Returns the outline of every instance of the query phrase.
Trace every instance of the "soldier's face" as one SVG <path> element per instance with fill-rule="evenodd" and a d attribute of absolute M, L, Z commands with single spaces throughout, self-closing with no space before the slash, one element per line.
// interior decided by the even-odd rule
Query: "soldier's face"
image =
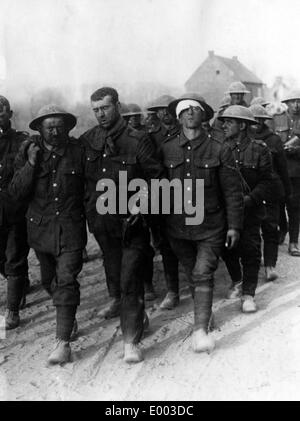
<path fill-rule="evenodd" d="M 174 120 L 173 116 L 169 112 L 167 108 L 161 108 L 157 110 L 157 115 L 161 122 L 166 124 L 167 125 L 173 124 Z"/>
<path fill-rule="evenodd" d="M 106 95 L 103 99 L 96 101 L 91 101 L 92 109 L 99 124 L 102 128 L 108 129 L 112 127 L 118 119 L 120 115 L 120 103 L 114 104 L 110 95 Z"/>
<path fill-rule="evenodd" d="M 260 133 L 263 132 L 265 124 L 265 120 L 260 118 L 256 118 L 257 123 L 254 127 L 254 128 L 256 132 L 256 133 Z"/>
<path fill-rule="evenodd" d="M 12 111 L 5 106 L 2 106 L 0 103 L 0 125 L 1 131 L 5 130 L 9 125 L 9 121 L 12 116 Z"/>
<path fill-rule="evenodd" d="M 67 137 L 68 133 L 64 119 L 61 117 L 51 117 L 43 120 L 40 127 L 40 132 L 42 136 L 44 141 L 48 144 L 52 146 L 56 146 L 65 141 Z"/>
<path fill-rule="evenodd" d="M 300 112 L 300 99 L 294 99 L 296 100 L 289 101 L 288 104 L 289 112 L 291 112 L 293 114 L 299 114 Z"/>
<path fill-rule="evenodd" d="M 137 115 L 130 116 L 128 123 L 131 127 L 135 128 L 139 128 L 141 125 L 141 115 L 137 114 Z"/>
<path fill-rule="evenodd" d="M 244 94 L 242 93 L 233 93 L 235 94 L 230 94 L 231 98 L 231 105 L 242 105 L 243 103 L 244 98 Z"/>
<path fill-rule="evenodd" d="M 242 123 L 235 119 L 226 118 L 224 119 L 223 128 L 225 136 L 226 139 L 233 138 L 237 137 L 240 133 L 242 128 Z"/>
<path fill-rule="evenodd" d="M 202 120 L 203 116 L 202 111 L 200 107 L 191 106 L 187 109 L 182 111 L 179 116 L 179 120 L 181 125 L 185 128 L 190 129 L 194 129 L 202 127 Z"/>

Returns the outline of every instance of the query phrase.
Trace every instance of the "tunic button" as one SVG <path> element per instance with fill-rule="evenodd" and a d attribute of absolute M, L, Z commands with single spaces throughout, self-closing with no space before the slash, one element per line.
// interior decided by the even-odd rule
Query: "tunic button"
<path fill-rule="evenodd" d="M 236 164 L 237 163 L 240 161 L 236 160 Z"/>
<path fill-rule="evenodd" d="M 56 172 L 55 168 L 52 172 L 55 174 Z"/>
<path fill-rule="evenodd" d="M 30 218 L 30 221 L 33 222 L 33 218 Z"/>
<path fill-rule="evenodd" d="M 171 163 L 170 168 L 173 168 L 173 164 L 172 165 Z"/>
<path fill-rule="evenodd" d="M 53 187 L 57 187 L 57 183 L 53 183 Z"/>
<path fill-rule="evenodd" d="M 191 150 L 191 146 L 188 146 L 187 149 L 190 150 Z"/>
<path fill-rule="evenodd" d="M 51 156 L 53 157 L 54 160 L 56 157 L 56 155 Z"/>
<path fill-rule="evenodd" d="M 124 166 L 126 162 L 124 161 L 122 161 L 122 163 Z"/>
<path fill-rule="evenodd" d="M 103 154 L 104 159 L 106 156 L 106 154 Z"/>
<path fill-rule="evenodd" d="M 189 157 L 188 159 L 187 157 L 186 162 L 188 162 L 189 164 L 190 160 Z"/>
<path fill-rule="evenodd" d="M 2 166 L 2 164 L 0 164 L 0 169 Z"/>
<path fill-rule="evenodd" d="M 191 187 L 187 187 L 187 191 L 190 191 L 191 189 Z"/>
<path fill-rule="evenodd" d="M 208 164 L 205 164 L 205 168 L 208 168 Z"/>
<path fill-rule="evenodd" d="M 73 169 L 72 174 L 75 174 L 75 171 Z"/>
<path fill-rule="evenodd" d="M 0 179 L 2 179 L 2 176 L 0 176 Z"/>
<path fill-rule="evenodd" d="M 87 157 L 88 162 L 90 159 L 90 157 Z"/>
<path fill-rule="evenodd" d="M 104 168 L 101 170 L 104 172 L 106 172 L 106 169 Z"/>
<path fill-rule="evenodd" d="M 190 177 L 192 175 L 189 173 L 187 173 L 187 176 Z"/>
<path fill-rule="evenodd" d="M 53 200 L 58 201 L 58 197 L 54 197 L 56 198 Z"/>
<path fill-rule="evenodd" d="M 60 213 L 58 210 L 56 213 L 57 217 Z"/>

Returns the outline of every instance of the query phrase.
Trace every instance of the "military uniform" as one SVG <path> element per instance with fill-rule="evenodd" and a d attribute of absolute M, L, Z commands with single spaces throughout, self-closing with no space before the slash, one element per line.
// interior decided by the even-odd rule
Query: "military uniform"
<path fill-rule="evenodd" d="M 288 173 L 287 162 L 281 139 L 278 135 L 274 134 L 266 125 L 265 128 L 261 133 L 255 133 L 255 138 L 264 142 L 268 147 L 271 153 L 272 157 L 273 170 L 274 180 L 271 200 L 266 201 L 266 216 L 263 220 L 261 226 L 264 243 L 263 254 L 265 267 L 275 267 L 277 261 L 279 237 L 278 225 L 279 225 L 280 204 L 284 202 L 285 198 L 289 197 L 291 193 L 291 187 Z"/>
<path fill-rule="evenodd" d="M 27 258 L 29 250 L 27 242 L 26 222 L 25 220 L 26 204 L 19 202 L 14 195 L 11 195 L 8 190 L 14 171 L 14 160 L 22 143 L 29 135 L 24 132 L 19 132 L 9 127 L 0 137 L 0 273 L 7 277 L 8 281 L 8 289 L 7 306 L 10 311 L 18 311 L 25 286 L 25 280 L 28 275 L 28 267 Z"/>
<path fill-rule="evenodd" d="M 174 214 L 174 199 L 171 200 L 171 214 L 166 216 L 166 228 L 169 240 L 173 250 L 184 267 L 188 277 L 192 291 L 201 289 L 201 294 L 196 294 L 194 298 L 195 304 L 195 328 L 207 328 L 211 310 L 214 272 L 217 268 L 219 257 L 224 247 L 226 230 L 231 229 L 241 230 L 242 226 L 243 212 L 243 202 L 241 184 L 229 147 L 223 145 L 203 130 L 199 137 L 191 141 L 186 138 L 183 131 L 166 139 L 162 144 L 160 152 L 161 158 L 168 175 L 169 180 L 179 179 L 183 182 L 189 178 L 193 183 L 193 204 L 195 204 L 195 179 L 204 179 L 204 219 L 201 225 L 186 225 L 186 218 L 192 216 L 186 214 L 183 208 L 181 214 Z"/>
<path fill-rule="evenodd" d="M 265 215 L 265 202 L 271 199 L 272 195 L 273 180 L 271 156 L 267 146 L 263 141 L 251 139 L 247 136 L 238 144 L 233 140 L 229 140 L 225 142 L 229 145 L 233 153 L 236 165 L 240 172 L 243 180 L 246 195 L 249 199 L 246 203 L 244 223 L 238 247 L 233 250 L 227 250 L 223 257 L 233 282 L 236 283 L 243 281 L 242 290 L 244 296 L 248 295 L 253 297 L 257 286 L 261 255 L 261 248 L 260 227 L 262 219 Z M 241 269 L 240 258 L 243 266 L 243 276 Z"/>
<path fill-rule="evenodd" d="M 119 190 L 119 171 L 126 171 L 129 183 L 132 178 L 142 178 L 148 181 L 152 178 L 159 178 L 162 174 L 162 168 L 156 158 L 152 143 L 146 134 L 127 127 L 124 119 L 120 118 L 109 131 L 97 126 L 83 134 L 80 139 L 86 150 L 86 163 L 87 195 L 86 202 L 87 218 L 90 230 L 94 235 L 101 247 L 103 254 L 107 284 L 110 296 L 116 299 L 121 298 L 121 325 L 125 343 L 139 343 L 143 330 L 143 315 L 144 311 L 143 286 L 143 264 L 147 247 L 149 243 L 149 230 L 142 222 L 140 218 L 132 228 L 127 242 L 122 234 L 128 214 L 120 214 L 117 204 L 116 214 L 109 214 L 101 215 L 97 213 L 96 206 L 97 199 L 101 200 L 101 193 L 96 191 L 96 184 L 103 178 L 114 180 L 117 190 L 117 198 Z"/>
<path fill-rule="evenodd" d="M 286 157 L 289 176 L 292 190 L 291 195 L 286 204 L 288 215 L 288 228 L 290 239 L 290 243 L 298 243 L 300 216 L 300 148 L 293 151 L 286 151 Z M 300 138 L 300 115 L 291 116 L 288 112 L 278 115 L 273 116 L 273 129 L 275 133 L 279 135 L 283 143 L 284 144 L 296 136 Z M 287 224 L 284 206 L 281 207 L 280 229 L 283 233 L 287 231 Z"/>
<path fill-rule="evenodd" d="M 158 235 L 160 238 L 160 242 L 159 246 L 162 257 L 162 259 L 167 287 L 167 291 L 175 296 L 179 296 L 179 284 L 178 269 L 179 263 L 178 259 L 176 255 L 173 251 L 170 245 L 166 231 L 163 223 L 160 227 L 160 232 Z M 172 136 L 177 135 L 180 131 L 179 124 L 169 129 L 164 125 L 161 122 L 160 125 L 156 127 L 151 130 L 149 130 L 149 134 L 155 145 L 158 154 L 164 141 Z"/>
<path fill-rule="evenodd" d="M 43 286 L 53 297 L 53 303 L 62 316 L 66 307 L 73 310 L 73 318 L 80 301 L 79 283 L 77 281 L 77 277 L 82 267 L 82 251 L 86 244 L 86 225 L 84 213 L 84 175 L 85 165 L 84 150 L 75 139 L 70 138 L 51 151 L 45 148 L 41 136 L 32 136 L 31 141 L 26 142 L 20 150 L 16 160 L 16 170 L 11 185 L 11 193 L 20 200 L 28 201 L 27 219 L 28 243 L 35 250 L 41 265 L 41 275 Z M 27 149 L 32 141 L 40 147 L 36 166 L 32 167 L 27 159 Z M 64 330 L 64 325 L 57 324 L 57 338 L 68 340 L 68 335 Z"/>

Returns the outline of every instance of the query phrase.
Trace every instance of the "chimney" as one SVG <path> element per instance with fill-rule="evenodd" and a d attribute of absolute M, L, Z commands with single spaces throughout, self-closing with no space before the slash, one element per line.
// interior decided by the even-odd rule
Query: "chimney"
<path fill-rule="evenodd" d="M 233 60 L 238 61 L 238 56 L 233 56 L 232 58 Z"/>
<path fill-rule="evenodd" d="M 208 51 L 209 57 L 214 57 L 214 50 L 210 50 Z"/>

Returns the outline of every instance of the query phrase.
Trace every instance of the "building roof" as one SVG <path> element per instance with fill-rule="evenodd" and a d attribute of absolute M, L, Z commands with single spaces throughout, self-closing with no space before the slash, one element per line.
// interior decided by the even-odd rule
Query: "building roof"
<path fill-rule="evenodd" d="M 252 72 L 248 69 L 239 61 L 237 57 L 233 57 L 232 59 L 220 56 L 215 56 L 216 58 L 220 60 L 234 73 L 234 77 L 238 80 L 244 82 L 260 84 L 263 84 L 263 81 L 260 79 Z"/>
<path fill-rule="evenodd" d="M 198 76 L 199 72 L 202 68 L 203 64 L 210 60 L 218 60 L 222 62 L 232 73 L 232 80 L 240 81 L 244 83 L 260 84 L 261 86 L 264 82 L 260 79 L 252 72 L 248 69 L 240 62 L 236 56 L 232 58 L 228 58 L 217 55 L 215 55 L 213 51 L 209 51 L 209 55 L 205 61 L 201 64 L 191 76 L 186 83 L 188 83 Z"/>

